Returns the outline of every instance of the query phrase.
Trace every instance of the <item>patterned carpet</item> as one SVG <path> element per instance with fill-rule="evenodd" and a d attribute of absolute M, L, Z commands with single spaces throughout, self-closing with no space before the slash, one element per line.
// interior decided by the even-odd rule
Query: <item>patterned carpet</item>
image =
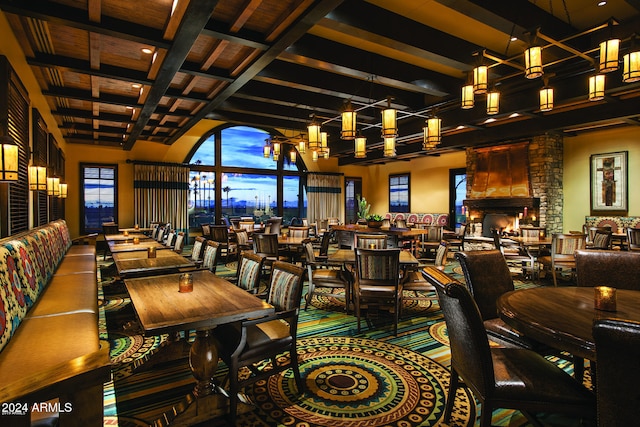
<path fill-rule="evenodd" d="M 297 393 L 292 374 L 287 372 L 256 384 L 245 392 L 255 405 L 255 410 L 239 416 L 237 425 L 266 426 L 358 426 L 365 425 L 406 426 L 443 426 L 441 421 L 449 382 L 449 352 L 445 326 L 437 302 L 425 300 L 405 302 L 396 338 L 392 332 L 392 317 L 381 315 L 364 323 L 361 334 L 357 333 L 355 316 L 344 314 L 344 302 L 334 294 L 328 293 L 314 297 L 308 309 L 300 312 L 298 344 L 301 370 L 307 389 L 301 396 Z M 113 365 L 113 381 L 105 389 L 105 426 L 137 427 L 150 423 L 192 390 L 194 383 L 186 358 L 159 366 L 150 371 L 133 373 L 133 366 L 165 342 L 166 336 L 144 337 L 139 329 L 125 289 L 112 282 L 105 274 L 101 323 L 102 338 L 110 340 Z M 458 392 L 451 426 L 474 426 L 479 405 L 467 389 Z M 528 421 L 517 412 L 503 410 L 494 412 L 493 425 L 523 427 Z M 235 262 L 218 266 L 217 275 L 228 276 L 235 274 Z M 225 364 L 220 362 L 217 374 L 221 384 L 227 372 Z M 571 421 L 551 419 L 547 425 L 572 426 Z M 456 262 L 451 262 L 445 271 L 459 277 Z M 218 419 L 201 425 L 225 426 L 225 419 Z M 529 287 L 533 284 L 518 282 L 518 286 Z"/>

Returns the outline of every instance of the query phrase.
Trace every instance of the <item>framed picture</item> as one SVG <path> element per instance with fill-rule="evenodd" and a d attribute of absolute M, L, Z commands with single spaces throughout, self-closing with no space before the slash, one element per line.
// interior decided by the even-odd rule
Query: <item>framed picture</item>
<path fill-rule="evenodd" d="M 628 163 L 628 151 L 619 152 L 596 154 L 591 155 L 590 169 L 591 201 L 591 215 L 605 214 L 609 215 L 622 214 L 626 214 L 628 210 L 628 173 L 627 169 Z"/>

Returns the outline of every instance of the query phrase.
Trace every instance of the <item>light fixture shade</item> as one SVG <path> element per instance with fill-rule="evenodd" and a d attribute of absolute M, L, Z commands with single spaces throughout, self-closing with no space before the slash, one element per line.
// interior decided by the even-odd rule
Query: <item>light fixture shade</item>
<path fill-rule="evenodd" d="M 18 180 L 18 145 L 16 145 L 12 138 L 8 136 L 0 137 L 0 181 L 9 182 Z"/>
<path fill-rule="evenodd" d="M 47 184 L 46 167 L 33 165 L 29 167 L 28 171 L 29 175 L 29 189 L 33 191 L 39 191 L 47 189 Z"/>
<path fill-rule="evenodd" d="M 59 198 L 67 198 L 68 192 L 68 185 L 65 183 L 60 183 L 60 187 L 59 185 L 60 190 L 59 194 Z"/>
<path fill-rule="evenodd" d="M 600 43 L 600 61 L 599 72 L 604 73 L 613 71 L 617 70 L 619 66 L 618 62 L 619 54 L 619 49 L 620 39 L 610 39 Z"/>
<path fill-rule="evenodd" d="M 423 149 L 426 150 L 434 149 L 441 141 L 441 119 L 435 117 L 427 119 L 427 126 L 423 128 L 424 135 L 423 138 Z"/>
<path fill-rule="evenodd" d="M 273 148 L 273 154 L 275 155 L 279 155 L 281 151 L 281 149 L 280 151 L 281 146 L 279 142 L 274 141 L 272 144 Z"/>
<path fill-rule="evenodd" d="M 296 149 L 291 149 L 290 154 L 290 162 L 294 164 L 296 163 L 297 159 L 297 154 L 295 150 Z"/>
<path fill-rule="evenodd" d="M 56 197 L 59 196 L 60 192 L 60 179 L 57 177 L 48 177 L 47 180 L 47 195 Z"/>
<path fill-rule="evenodd" d="M 474 107 L 474 88 L 473 84 L 469 84 L 462 87 L 461 108 L 464 109 L 469 109 Z"/>
<path fill-rule="evenodd" d="M 313 162 L 317 162 L 318 160 L 318 153 L 317 151 L 313 151 L 312 154 L 312 160 Z"/>
<path fill-rule="evenodd" d="M 325 151 L 323 151 L 324 160 L 325 159 L 329 159 L 330 155 L 330 149 L 328 146 Z"/>
<path fill-rule="evenodd" d="M 342 121 L 341 139 L 347 140 L 351 140 L 355 139 L 356 135 L 356 121 L 357 115 L 356 111 L 352 108 L 350 101 L 346 105 L 344 110 L 341 115 Z"/>
<path fill-rule="evenodd" d="M 622 78 L 624 82 L 629 83 L 633 82 L 640 81 L 640 51 L 634 51 L 627 54 L 623 56 L 623 71 Z"/>
<path fill-rule="evenodd" d="M 269 140 L 267 139 L 263 148 L 263 157 L 265 158 L 269 158 L 271 154 L 271 147 L 269 143 Z"/>
<path fill-rule="evenodd" d="M 319 149 L 320 153 L 324 153 L 324 152 L 328 151 L 328 133 L 326 132 L 321 132 L 320 145 Z"/>
<path fill-rule="evenodd" d="M 473 71 L 474 81 L 473 85 L 474 93 L 479 94 L 483 94 L 487 92 L 488 86 L 488 67 L 484 65 L 476 66 Z"/>
<path fill-rule="evenodd" d="M 387 108 L 382 111 L 382 138 L 395 138 L 397 135 L 397 119 L 396 121 L 397 111 L 392 108 Z"/>
<path fill-rule="evenodd" d="M 552 111 L 554 104 L 554 93 L 553 88 L 546 86 L 541 89 L 539 93 L 540 107 L 540 111 Z"/>
<path fill-rule="evenodd" d="M 395 146 L 396 138 L 394 137 L 385 137 L 384 140 L 384 146 L 383 153 L 384 157 L 395 157 L 396 155 L 396 150 Z"/>
<path fill-rule="evenodd" d="M 604 98 L 605 90 L 605 77 L 602 73 L 589 77 L 589 94 L 588 96 L 590 101 L 595 101 L 600 100 Z"/>
<path fill-rule="evenodd" d="M 300 140 L 298 143 L 298 152 L 301 154 L 305 154 L 306 152 L 306 143 L 304 139 L 300 139 Z"/>
<path fill-rule="evenodd" d="M 543 75 L 543 68 L 541 54 L 541 46 L 533 46 L 524 51 L 525 69 L 525 77 L 531 79 L 539 77 Z"/>
<path fill-rule="evenodd" d="M 492 91 L 492 92 L 487 93 L 487 114 L 489 115 L 493 115 L 498 113 L 499 111 L 499 103 L 500 93 L 496 91 Z"/>
<path fill-rule="evenodd" d="M 366 138 L 361 136 L 355 138 L 354 146 L 354 157 L 357 158 L 366 158 Z"/>
<path fill-rule="evenodd" d="M 321 125 L 314 121 L 308 125 L 308 138 L 309 144 L 308 148 L 312 150 L 316 150 L 319 148 L 321 140 Z"/>

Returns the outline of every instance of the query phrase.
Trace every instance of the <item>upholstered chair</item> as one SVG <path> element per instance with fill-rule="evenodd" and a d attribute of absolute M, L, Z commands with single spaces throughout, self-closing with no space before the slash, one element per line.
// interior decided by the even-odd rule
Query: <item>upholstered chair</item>
<path fill-rule="evenodd" d="M 308 292 L 305 298 L 305 310 L 307 309 L 313 296 L 317 294 L 322 294 L 325 292 L 318 292 L 317 288 L 344 289 L 345 311 L 349 312 L 349 304 L 351 303 L 349 274 L 344 269 L 344 265 L 341 263 L 334 264 L 330 263 L 325 259 L 321 260 L 316 259 L 314 249 L 311 242 L 306 242 L 303 247 L 305 256 L 305 263 L 307 270 Z"/>
<path fill-rule="evenodd" d="M 554 234 L 552 237 L 552 243 L 550 255 L 537 258 L 539 263 L 547 270 L 551 270 L 554 286 L 557 286 L 557 270 L 571 270 L 572 276 L 576 266 L 575 259 L 575 251 L 586 248 L 586 234 L 568 233 L 570 234 Z"/>
<path fill-rule="evenodd" d="M 627 249 L 630 251 L 640 251 L 640 228 L 633 228 L 629 227 L 626 231 L 627 235 Z"/>
<path fill-rule="evenodd" d="M 381 249 L 387 249 L 387 238 L 386 234 L 378 234 L 358 233 L 354 233 L 354 248 Z"/>
<path fill-rule="evenodd" d="M 192 245 L 191 254 L 187 255 L 188 259 L 194 263 L 197 267 L 201 265 L 203 260 L 204 251 L 206 246 L 207 239 L 201 236 L 196 236 L 194 240 L 194 244 Z"/>
<path fill-rule="evenodd" d="M 535 268 L 536 265 L 534 256 L 524 247 L 516 244 L 505 244 L 500 236 L 500 232 L 497 230 L 492 230 L 495 247 L 501 251 L 508 265 L 522 270 L 523 275 L 530 274 L 533 279 L 537 278 L 537 272 Z"/>
<path fill-rule="evenodd" d="M 612 232 L 610 227 L 590 227 L 588 231 L 588 235 L 587 248 L 592 249 L 603 249 L 605 250 L 612 249 Z"/>
<path fill-rule="evenodd" d="M 480 402 L 480 427 L 491 427 L 493 409 L 501 408 L 521 410 L 529 419 L 537 412 L 566 414 L 591 421 L 595 420 L 595 397 L 593 393 L 558 367 L 536 352 L 521 348 L 490 347 L 480 311 L 468 289 L 459 283 L 453 282 L 442 287 L 436 286 L 440 306 L 444 315 L 451 353 L 451 377 L 443 421 L 450 425 L 452 411 L 454 406 L 457 389 L 463 385 L 469 388 Z"/>
<path fill-rule="evenodd" d="M 230 244 L 229 239 L 229 231 L 226 225 L 210 225 L 210 240 L 217 242 L 219 245 L 220 252 L 224 252 L 225 256 L 225 260 L 228 261 L 229 255 L 229 248 Z"/>
<path fill-rule="evenodd" d="M 211 229 L 210 224 L 201 224 L 201 226 L 202 236 L 208 239 L 210 238 L 211 234 Z"/>
<path fill-rule="evenodd" d="M 618 251 L 585 249 L 575 251 L 576 269 L 576 281 L 578 286 L 583 287 L 608 286 L 623 289 L 640 290 L 640 253 L 631 251 Z"/>
<path fill-rule="evenodd" d="M 410 269 L 404 272 L 402 284 L 403 289 L 402 296 L 402 301 L 409 300 L 437 300 L 434 287 L 430 282 L 426 280 L 421 271 L 426 266 L 431 265 L 443 269 L 447 262 L 448 252 L 448 243 L 445 241 L 441 241 L 436 252 L 436 258 L 431 262 L 428 260 L 422 260 L 417 269 Z"/>
<path fill-rule="evenodd" d="M 241 288 L 251 293 L 255 294 L 259 294 L 261 272 L 264 258 L 249 251 L 242 251 L 239 256 L 237 269 L 235 278 L 231 278 L 231 281 Z"/>
<path fill-rule="evenodd" d="M 184 249 L 186 237 L 185 239 L 185 233 L 183 232 L 178 232 L 175 237 L 174 242 L 172 246 L 173 251 L 177 253 L 177 254 L 181 254 Z"/>
<path fill-rule="evenodd" d="M 207 269 L 213 273 L 215 273 L 217 268 L 218 261 L 220 256 L 220 243 L 210 240 L 208 240 L 204 251 L 203 260 L 201 268 Z"/>

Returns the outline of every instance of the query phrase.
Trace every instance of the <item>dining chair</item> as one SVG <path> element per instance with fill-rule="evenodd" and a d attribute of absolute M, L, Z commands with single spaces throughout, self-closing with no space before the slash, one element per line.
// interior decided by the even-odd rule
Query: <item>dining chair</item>
<path fill-rule="evenodd" d="M 265 233 L 278 234 L 280 234 L 282 225 L 283 218 L 281 217 L 271 217 L 266 221 L 265 228 Z"/>
<path fill-rule="evenodd" d="M 255 221 L 242 221 L 242 219 L 239 223 L 239 228 L 242 229 L 243 229 L 250 233 L 253 233 L 254 229 Z"/>
<path fill-rule="evenodd" d="M 387 249 L 387 235 L 385 234 L 358 233 L 354 233 L 354 248 L 382 249 Z"/>
<path fill-rule="evenodd" d="M 269 277 L 273 263 L 277 261 L 287 261 L 286 257 L 280 255 L 278 240 L 278 235 L 270 233 L 253 233 L 253 249 L 256 254 L 264 258 L 263 268 L 262 271 L 263 277 Z"/>
<path fill-rule="evenodd" d="M 301 377 L 298 364 L 298 355 L 296 349 L 298 320 L 305 268 L 284 262 L 275 262 L 266 301 L 275 308 L 275 313 L 269 316 L 251 320 L 222 325 L 214 330 L 214 334 L 220 344 L 219 355 L 229 368 L 229 416 L 231 425 L 235 425 L 239 392 L 248 385 L 285 371 L 291 368 L 299 394 L 304 392 L 304 383 Z M 246 377 L 243 368 L 248 366 L 250 375 Z M 269 358 L 271 363 L 260 363 Z M 285 353 L 289 357 L 281 357 Z"/>
<path fill-rule="evenodd" d="M 328 231 L 328 220 L 326 219 L 317 219 L 315 225 L 316 230 L 315 232 L 316 236 L 320 236 L 327 231 Z"/>
<path fill-rule="evenodd" d="M 424 267 L 431 265 L 443 269 L 447 263 L 448 251 L 448 243 L 443 240 L 436 251 L 436 255 L 432 262 L 428 260 L 420 260 L 420 264 L 415 268 L 407 269 L 403 275 L 402 286 L 402 302 L 412 300 L 437 300 L 434 287 L 423 275 L 421 271 Z"/>
<path fill-rule="evenodd" d="M 443 237 L 443 226 L 437 225 L 424 225 L 419 227 L 424 229 L 425 233 L 418 238 L 417 247 L 417 253 L 420 258 L 425 258 L 428 256 L 433 256 L 437 251 L 440 248 Z"/>
<path fill-rule="evenodd" d="M 210 225 L 210 240 L 217 242 L 219 245 L 221 252 L 224 252 L 225 256 L 225 263 L 229 258 L 229 248 L 230 244 L 229 239 L 229 231 L 225 225 Z"/>
<path fill-rule="evenodd" d="M 400 218 L 395 220 L 395 227 L 398 228 L 408 228 L 406 220 L 404 218 Z"/>
<path fill-rule="evenodd" d="M 264 258 L 250 251 L 241 251 L 238 260 L 238 265 L 235 278 L 231 278 L 231 282 L 250 293 L 259 294 L 261 273 Z"/>
<path fill-rule="evenodd" d="M 211 229 L 210 224 L 201 224 L 201 226 L 202 236 L 208 239 L 211 235 Z"/>
<path fill-rule="evenodd" d="M 305 298 L 305 309 L 306 311 L 314 295 L 326 295 L 326 292 L 319 292 L 316 288 L 344 289 L 345 310 L 348 314 L 351 301 L 349 275 L 344 269 L 344 264 L 340 263 L 331 263 L 326 260 L 320 260 L 316 259 L 312 242 L 308 242 L 303 245 L 305 256 L 305 265 L 307 269 L 308 292 Z"/>
<path fill-rule="evenodd" d="M 575 251 L 576 269 L 576 280 L 577 286 L 582 287 L 608 286 L 620 289 L 640 290 L 640 253 L 631 251 L 615 251 L 605 250 L 585 249 Z"/>
<path fill-rule="evenodd" d="M 634 228 L 628 227 L 626 231 L 627 235 L 627 249 L 630 251 L 640 251 L 640 228 Z"/>
<path fill-rule="evenodd" d="M 203 269 L 207 269 L 213 273 L 215 273 L 217 268 L 218 261 L 220 256 L 220 245 L 217 241 L 208 240 L 206 244 L 203 257 L 203 261 L 201 267 Z"/>
<path fill-rule="evenodd" d="M 175 253 L 180 254 L 183 252 L 186 241 L 185 233 L 181 231 L 182 232 L 178 232 L 175 238 L 172 248 Z"/>
<path fill-rule="evenodd" d="M 361 326 L 361 312 L 364 307 L 368 309 L 391 306 L 394 316 L 394 336 L 397 336 L 397 328 L 399 320 L 402 289 L 400 278 L 399 258 L 401 250 L 397 248 L 391 249 L 373 249 L 355 248 L 355 278 L 353 292 L 357 322 L 357 330 L 360 334 Z"/>
<path fill-rule="evenodd" d="M 246 230 L 236 230 L 234 234 L 235 234 L 235 242 L 229 242 L 230 249 L 229 250 L 230 255 L 236 254 L 234 255 L 238 256 L 242 251 L 251 250 L 253 246 L 253 243 L 248 234 Z"/>
<path fill-rule="evenodd" d="M 201 236 L 196 236 L 194 240 L 194 244 L 192 246 L 191 253 L 186 257 L 191 261 L 198 267 L 203 263 L 203 257 L 206 245 L 207 239 Z"/>
<path fill-rule="evenodd" d="M 490 347 L 480 311 L 468 289 L 460 283 L 452 282 L 443 287 L 436 286 L 440 306 L 444 315 L 451 354 L 451 373 L 449 389 L 443 419 L 445 423 L 450 424 L 457 391 L 463 385 L 469 388 L 480 402 L 480 427 L 490 427 L 494 410 L 500 408 L 520 410 L 534 425 L 539 425 L 533 414 L 538 413 L 558 413 L 584 418 L 590 421 L 595 421 L 595 397 L 593 393 L 557 366 L 536 352 L 522 348 Z"/>
<path fill-rule="evenodd" d="M 633 424 L 638 417 L 640 398 L 640 389 L 638 385 L 640 381 L 640 371 L 637 366 L 640 359 L 640 323 L 621 319 L 598 319 L 594 321 L 593 332 L 596 350 L 597 366 L 595 383 L 597 406 L 597 413 L 598 427 L 625 427 Z"/>
<path fill-rule="evenodd" d="M 286 245 L 281 249 L 288 255 L 286 255 L 293 263 L 298 262 L 301 258 L 305 250 L 300 246 Z M 289 237 L 299 239 L 305 239 L 309 237 L 309 228 L 301 226 L 290 226 L 287 228 Z"/>
<path fill-rule="evenodd" d="M 327 229 L 331 228 L 333 226 L 340 225 L 340 221 L 338 217 L 331 217 L 327 218 Z"/>
<path fill-rule="evenodd" d="M 587 242 L 586 246 L 590 249 L 606 249 L 604 250 L 612 249 L 612 232 L 610 227 L 589 227 L 587 237 Z"/>
<path fill-rule="evenodd" d="M 171 230 L 167 235 L 166 239 L 164 240 L 164 244 L 165 246 L 173 249 L 176 241 L 177 235 L 176 231 L 175 230 Z"/>
<path fill-rule="evenodd" d="M 448 238 L 447 241 L 451 249 L 455 248 L 456 250 L 465 251 L 465 246 L 464 248 L 467 226 L 467 224 L 462 224 L 459 233 L 453 238 Z"/>
<path fill-rule="evenodd" d="M 113 222 L 104 222 L 106 223 L 102 223 L 102 228 L 105 248 L 103 252 L 103 258 L 106 258 L 109 253 L 109 246 L 107 240 L 106 242 L 106 237 L 107 235 L 118 234 L 119 232 L 119 227 L 117 223 Z"/>
<path fill-rule="evenodd" d="M 518 244 L 508 244 L 504 243 L 499 231 L 494 229 L 492 232 L 495 247 L 502 252 L 504 258 L 508 266 L 512 266 L 522 271 L 523 277 L 529 274 L 534 280 L 538 276 L 535 268 L 536 264 L 533 255 L 529 253 L 526 247 Z"/>
<path fill-rule="evenodd" d="M 586 235 L 574 233 L 564 234 L 553 234 L 550 255 L 539 257 L 538 261 L 546 270 L 550 270 L 553 280 L 554 286 L 557 286 L 557 270 L 563 270 L 567 269 L 571 271 L 572 277 L 575 271 L 575 251 L 586 247 Z"/>

